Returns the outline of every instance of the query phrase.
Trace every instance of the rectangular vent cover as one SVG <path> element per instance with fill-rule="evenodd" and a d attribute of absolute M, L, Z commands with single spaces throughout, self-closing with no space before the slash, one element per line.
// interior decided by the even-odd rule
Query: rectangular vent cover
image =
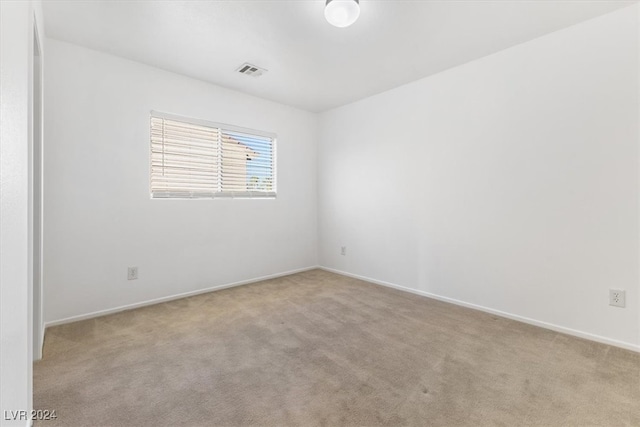
<path fill-rule="evenodd" d="M 258 77 L 260 76 L 267 71 L 266 69 L 247 63 L 245 63 L 239 67 L 236 71 L 237 71 L 242 74 L 249 75 L 254 77 Z"/>

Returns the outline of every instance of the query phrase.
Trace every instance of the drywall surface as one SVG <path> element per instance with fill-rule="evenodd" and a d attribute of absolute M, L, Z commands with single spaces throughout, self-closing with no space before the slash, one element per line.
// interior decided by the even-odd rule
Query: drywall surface
<path fill-rule="evenodd" d="M 29 323 L 31 312 L 28 273 L 28 183 L 29 105 L 29 29 L 30 7 L 29 3 L 3 2 L 0 6 L 0 89 L 2 96 L 0 114 L 2 125 L 0 129 L 0 180 L 1 184 L 0 215 L 0 288 L 1 293 L 0 332 L 1 341 L 0 352 L 0 409 L 3 415 L 7 410 L 11 415 L 18 412 L 31 409 L 32 382 L 31 377 L 32 350 Z M 18 416 L 8 420 L 0 419 L 1 425 L 26 425 L 26 420 Z"/>
<path fill-rule="evenodd" d="M 639 231 L 638 94 L 638 10 L 634 5 L 416 82 L 323 114 L 320 121 L 319 162 L 319 226 L 321 266 L 515 317 L 639 350 Z M 626 289 L 627 307 L 623 309 L 608 306 L 608 288 Z M 341 255 L 340 247 L 347 246 L 346 255 Z"/>
<path fill-rule="evenodd" d="M 24 426 L 30 424 L 32 404 L 33 316 L 33 289 L 31 260 L 33 249 L 30 220 L 30 148 L 33 138 L 31 128 L 33 119 L 32 104 L 34 27 L 42 28 L 42 10 L 40 1 L 25 1 L 21 2 L 0 2 L 0 241 L 0 426 Z"/>
<path fill-rule="evenodd" d="M 48 323 L 129 305 L 317 265 L 316 148 L 317 116 L 313 114 L 218 87 L 120 58 L 51 39 L 48 45 L 45 102 L 45 130 L 47 137 L 45 152 L 45 318 Z M 151 200 L 149 193 L 149 117 L 152 110 L 277 133 L 277 199 Z M 139 267 L 139 280 L 127 281 L 127 266 Z"/>

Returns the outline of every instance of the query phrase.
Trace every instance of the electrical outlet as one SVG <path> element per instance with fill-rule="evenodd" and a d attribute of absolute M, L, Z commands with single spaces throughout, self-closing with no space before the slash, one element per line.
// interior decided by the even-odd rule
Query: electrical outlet
<path fill-rule="evenodd" d="M 625 290 L 610 289 L 609 294 L 609 305 L 624 308 L 625 306 L 626 298 L 626 294 Z"/>
<path fill-rule="evenodd" d="M 134 280 L 138 279 L 138 267 L 128 267 L 128 280 Z"/>
<path fill-rule="evenodd" d="M 346 246 L 342 246 L 341 248 L 341 252 L 340 252 L 342 256 L 346 256 L 346 248 L 347 250 Z"/>

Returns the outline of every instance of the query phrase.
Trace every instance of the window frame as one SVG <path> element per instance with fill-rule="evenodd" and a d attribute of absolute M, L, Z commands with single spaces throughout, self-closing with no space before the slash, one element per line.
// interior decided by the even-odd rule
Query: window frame
<path fill-rule="evenodd" d="M 254 129 L 196 118 L 188 117 L 174 114 L 151 110 L 149 115 L 148 140 L 149 158 L 148 183 L 149 195 L 152 200 L 202 200 L 225 199 L 275 199 L 277 195 L 277 134 L 273 132 L 262 131 Z M 247 135 L 271 139 L 272 165 L 271 173 L 272 181 L 272 191 L 215 191 L 209 194 L 198 195 L 194 194 L 188 195 L 184 192 L 166 192 L 162 194 L 154 193 L 152 189 L 152 162 L 153 155 L 151 137 L 151 123 L 153 118 L 171 120 L 206 127 L 217 128 L 222 135 L 225 131 L 248 134 Z M 222 150 L 221 146 L 217 149 Z"/>

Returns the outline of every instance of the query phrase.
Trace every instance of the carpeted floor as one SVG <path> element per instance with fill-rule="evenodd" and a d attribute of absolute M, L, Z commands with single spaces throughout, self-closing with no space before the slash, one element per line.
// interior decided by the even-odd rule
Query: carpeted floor
<path fill-rule="evenodd" d="M 322 271 L 317 270 L 47 329 L 44 359 L 34 365 L 34 408 L 56 410 L 58 420 L 36 422 L 36 426 L 343 426 L 519 426 L 640 426 L 640 354 L 563 335 L 547 330 Z"/>

